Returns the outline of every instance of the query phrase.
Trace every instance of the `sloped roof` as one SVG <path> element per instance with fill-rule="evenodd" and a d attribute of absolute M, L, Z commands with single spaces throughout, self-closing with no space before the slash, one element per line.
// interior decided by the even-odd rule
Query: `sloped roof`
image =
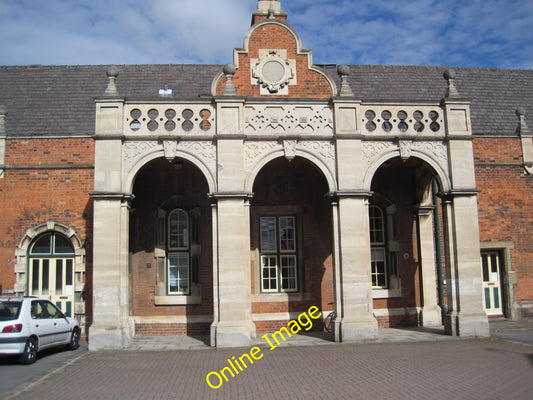
<path fill-rule="evenodd" d="M 471 103 L 471 115 L 473 134 L 478 135 L 515 135 L 518 124 L 516 109 L 520 107 L 524 108 L 526 112 L 525 119 L 533 122 L 533 70 L 476 69 L 472 68 L 453 68 L 456 72 L 455 85 L 461 98 L 469 99 Z M 443 67 L 387 66 L 350 66 L 349 82 L 356 97 L 365 100 L 393 100 L 406 101 L 417 100 L 432 101 L 441 99 L 445 96 L 447 88 L 447 81 L 442 77 L 447 68 Z M 333 76 L 333 67 L 327 67 L 328 72 Z"/>
<path fill-rule="evenodd" d="M 95 107 L 94 98 L 103 96 L 108 83 L 106 72 L 109 66 L 48 66 L 0 67 L 0 103 L 7 106 L 6 130 L 8 136 L 81 135 L 93 135 L 95 128 Z M 216 74 L 221 71 L 222 66 L 200 65 L 118 65 L 119 73 L 116 83 L 120 96 L 131 98 L 158 98 L 158 91 L 166 85 L 173 90 L 174 97 L 189 99 L 193 99 L 211 92 L 211 83 Z"/>
<path fill-rule="evenodd" d="M 78 135 L 91 135 L 94 131 L 95 109 L 94 98 L 103 95 L 108 83 L 106 72 L 108 66 L 28 66 L 24 67 L 0 67 L 0 104 L 7 105 L 9 112 L 6 120 L 7 136 Z M 533 70 L 513 70 L 454 68 L 456 72 L 456 86 L 460 96 L 471 100 L 472 129 L 475 135 L 515 135 L 518 124 L 516 110 L 519 106 L 526 110 L 526 121 L 533 121 Z M 439 101 L 446 93 L 447 83 L 443 76 L 445 67 L 387 66 L 350 66 L 351 73 L 348 79 L 356 98 L 366 101 L 378 100 L 393 101 Z M 117 85 L 120 95 L 132 99 L 159 99 L 158 91 L 166 85 L 173 90 L 173 98 L 192 100 L 210 93 L 212 80 L 222 69 L 222 65 L 118 65 L 120 73 L 117 79 Z M 335 65 L 322 66 L 340 88 L 340 81 Z"/>

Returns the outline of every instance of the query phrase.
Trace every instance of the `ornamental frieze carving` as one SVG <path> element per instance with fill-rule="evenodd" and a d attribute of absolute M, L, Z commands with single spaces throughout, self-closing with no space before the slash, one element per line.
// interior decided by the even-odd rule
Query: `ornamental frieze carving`
<path fill-rule="evenodd" d="M 278 135 L 289 134 L 304 134 L 333 135 L 333 112 L 330 106 L 316 105 L 252 105 L 245 107 L 245 134 L 250 135 L 265 135 L 274 134 Z"/>
<path fill-rule="evenodd" d="M 146 155 L 158 150 L 160 146 L 157 142 L 153 141 L 128 141 L 123 144 L 122 158 L 123 156 L 123 170 L 129 171 L 135 163 Z"/>
<path fill-rule="evenodd" d="M 245 142 L 245 151 L 244 155 L 245 163 L 245 167 L 247 170 L 251 170 L 253 166 L 257 164 L 257 162 L 268 154 L 272 153 L 274 151 L 282 148 L 282 145 L 280 143 L 273 141 L 266 142 Z"/>
<path fill-rule="evenodd" d="M 363 145 L 363 158 L 368 161 L 372 160 L 378 155 L 389 151 L 395 147 L 395 144 L 391 142 L 365 142 Z"/>
<path fill-rule="evenodd" d="M 412 145 L 412 149 L 426 154 L 431 155 L 435 158 L 441 161 L 448 161 L 448 154 L 447 147 L 443 143 L 435 142 L 414 142 Z"/>
<path fill-rule="evenodd" d="M 216 169 L 216 146 L 210 141 L 183 141 L 181 142 L 169 140 L 163 141 L 128 141 L 123 144 L 123 171 L 130 171 L 135 164 L 148 155 L 157 152 L 162 152 L 165 158 L 171 160 L 181 153 L 186 153 L 191 155 L 207 166 L 210 171 L 214 173 Z"/>
<path fill-rule="evenodd" d="M 307 153 L 322 161 L 331 171 L 335 171 L 335 149 L 333 143 L 326 141 L 300 141 L 293 139 L 288 140 L 259 142 L 251 141 L 245 143 L 245 168 L 251 171 L 260 160 L 277 151 L 282 151 L 285 158 L 291 160 L 296 156 L 299 151 Z"/>
<path fill-rule="evenodd" d="M 401 158 L 405 160 L 409 159 L 415 151 L 429 156 L 442 165 L 447 165 L 448 154 L 446 145 L 441 142 L 425 141 L 400 140 L 396 143 L 391 141 L 379 141 L 365 142 L 363 145 L 363 157 L 368 163 L 382 154 L 395 150 L 398 150 Z"/>

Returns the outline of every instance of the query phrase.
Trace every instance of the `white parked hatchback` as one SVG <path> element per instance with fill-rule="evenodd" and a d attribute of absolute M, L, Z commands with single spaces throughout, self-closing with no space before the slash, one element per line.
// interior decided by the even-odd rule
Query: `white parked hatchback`
<path fill-rule="evenodd" d="M 31 364 L 36 360 L 37 352 L 47 348 L 64 345 L 71 350 L 78 349 L 81 331 L 78 321 L 64 315 L 50 300 L 33 297 L 14 297 L 0 296 L 0 355 L 20 355 L 19 361 L 24 364 Z"/>

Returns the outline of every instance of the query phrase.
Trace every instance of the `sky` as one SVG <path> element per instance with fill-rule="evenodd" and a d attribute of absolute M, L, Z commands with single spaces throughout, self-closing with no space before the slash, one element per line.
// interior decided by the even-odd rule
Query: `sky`
<path fill-rule="evenodd" d="M 233 61 L 233 48 L 241 48 L 251 22 L 251 14 L 257 7 L 257 0 L 0 0 L 0 65 L 186 64 L 225 64 Z M 281 7 L 289 13 L 288 21 L 299 33 L 304 48 L 312 50 L 314 64 L 328 64 L 408 65 L 524 69 L 533 69 L 533 1 L 523 0 L 281 0 Z"/>

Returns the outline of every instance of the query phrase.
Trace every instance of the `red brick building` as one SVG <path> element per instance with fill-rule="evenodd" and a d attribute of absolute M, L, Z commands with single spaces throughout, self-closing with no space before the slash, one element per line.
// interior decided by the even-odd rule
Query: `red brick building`
<path fill-rule="evenodd" d="M 303 50 L 297 32 L 286 22 L 287 16 L 278 1 L 260 1 L 242 49 L 235 49 L 233 65 L 32 66 L 0 68 L 0 283 L 2 294 L 46 296 L 86 323 L 91 349 L 123 346 L 135 335 L 210 334 L 212 346 L 245 345 L 258 335 L 278 329 L 313 305 L 326 315 L 335 310 L 335 341 L 374 338 L 379 327 L 405 325 L 443 325 L 448 334 L 487 336 L 487 316 L 533 317 L 533 176 L 533 132 L 526 126 L 533 112 L 532 71 L 429 67 L 313 65 L 310 50 Z"/>

